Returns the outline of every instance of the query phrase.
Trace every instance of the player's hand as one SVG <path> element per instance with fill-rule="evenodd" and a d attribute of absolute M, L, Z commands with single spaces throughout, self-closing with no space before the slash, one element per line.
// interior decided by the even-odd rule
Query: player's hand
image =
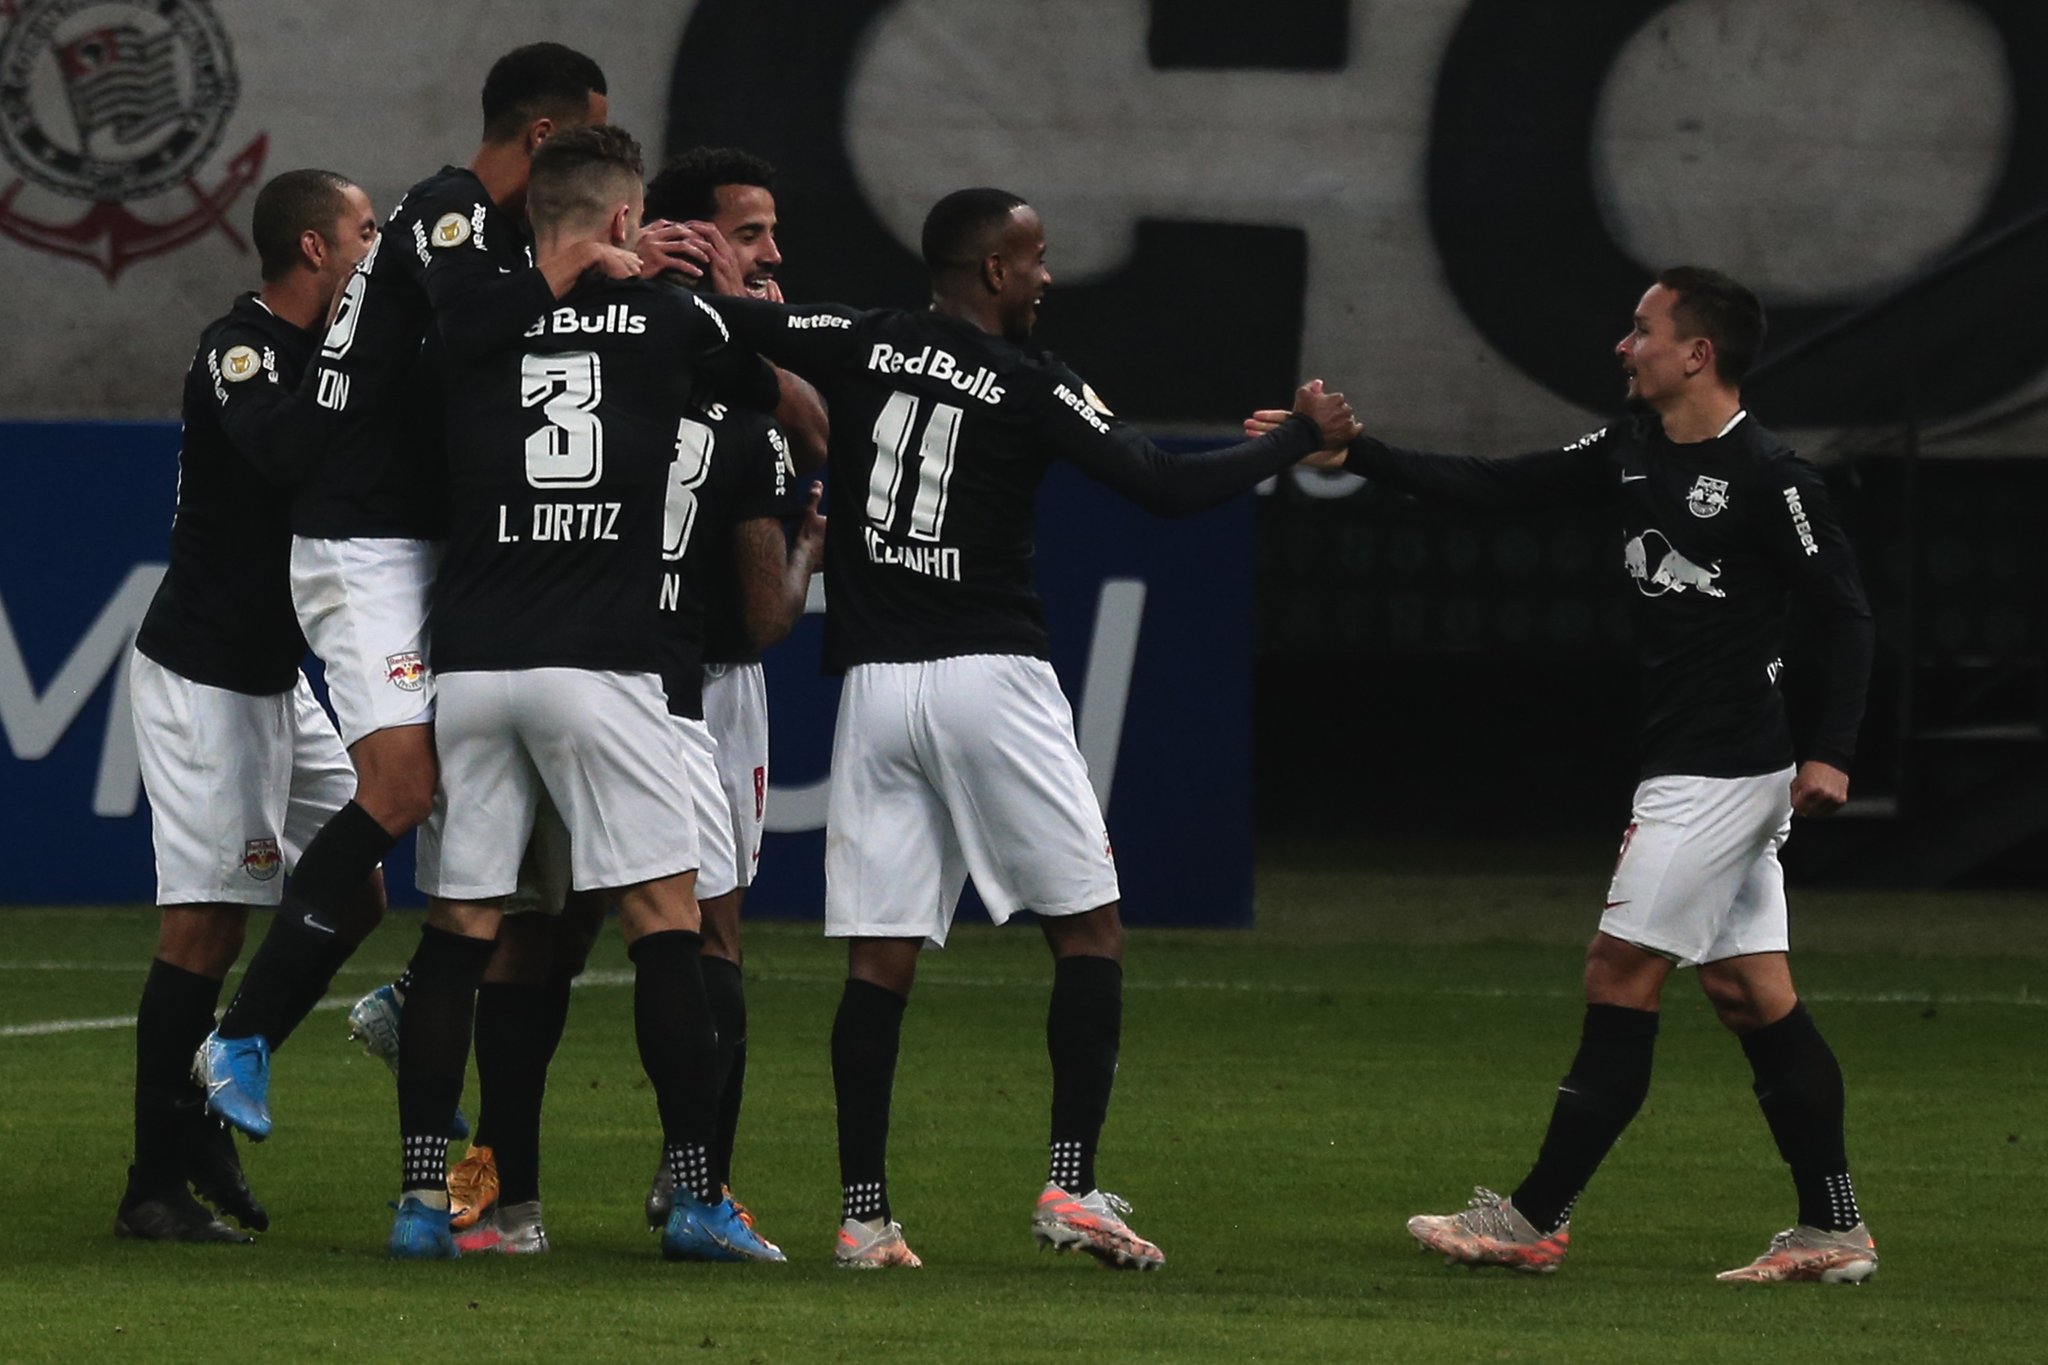
<path fill-rule="evenodd" d="M 704 288 L 712 293 L 725 296 L 745 296 L 744 274 L 736 256 L 718 228 L 713 223 L 692 219 L 681 225 L 690 236 L 690 245 L 704 257 Z"/>
<path fill-rule="evenodd" d="M 586 269 L 595 270 L 611 279 L 630 279 L 639 276 L 642 271 L 642 259 L 636 252 L 606 244 L 591 243 L 593 258 Z"/>
<path fill-rule="evenodd" d="M 1335 456 L 1334 460 L 1312 456 L 1306 462 L 1315 467 L 1333 467 L 1342 463 L 1344 453 L 1361 430 L 1348 401 L 1342 394 L 1326 391 L 1321 380 L 1316 378 L 1298 389 L 1293 412 L 1307 417 L 1316 423 L 1321 432 L 1322 440 L 1319 455 Z"/>
<path fill-rule="evenodd" d="M 804 509 L 800 517 L 794 543 L 795 552 L 805 557 L 809 565 L 814 569 L 822 565 L 822 555 L 828 520 L 819 510 L 823 491 L 822 481 L 811 481 Z"/>
<path fill-rule="evenodd" d="M 1831 814 L 1840 809 L 1848 799 L 1849 778 L 1847 773 L 1829 764 L 1816 760 L 1808 760 L 1800 765 L 1791 784 L 1791 802 L 1794 813 L 1806 817 L 1819 817 Z"/>
<path fill-rule="evenodd" d="M 666 220 L 659 220 L 642 228 L 635 248 L 640 262 L 639 274 L 640 278 L 655 278 L 670 270 L 678 271 L 693 282 L 702 277 L 707 255 L 694 234 L 685 225 Z"/>
<path fill-rule="evenodd" d="M 776 280 L 771 277 L 763 282 L 763 297 L 766 301 L 781 304 L 785 302 L 785 298 Z"/>
<path fill-rule="evenodd" d="M 1280 426 L 1292 413 L 1288 410 L 1271 409 L 1256 411 L 1243 422 L 1244 433 L 1247 439 L 1254 439 L 1269 434 Z"/>

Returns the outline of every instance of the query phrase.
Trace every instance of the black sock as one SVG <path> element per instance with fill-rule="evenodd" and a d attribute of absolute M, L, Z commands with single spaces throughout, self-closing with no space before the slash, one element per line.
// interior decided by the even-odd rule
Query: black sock
<path fill-rule="evenodd" d="M 412 963 L 413 985 L 404 1005 L 400 1035 L 399 1120 L 404 1158 L 401 1190 L 445 1190 L 446 1139 L 461 1092 L 470 1046 L 476 993 L 494 948 L 494 940 L 470 938 L 425 924 Z"/>
<path fill-rule="evenodd" d="M 1844 1130 L 1845 1092 L 1839 1063 L 1802 1002 L 1782 1019 L 1739 1037 L 1753 1071 L 1755 1092 L 1782 1157 L 1789 1165 L 1797 1193 L 1800 1224 L 1843 1232 L 1861 1221 L 1846 1158 Z"/>
<path fill-rule="evenodd" d="M 548 1069 L 563 1033 L 570 985 L 564 980 L 541 985 L 487 982 L 479 987 L 476 1011 L 475 1048 L 480 1108 L 472 1142 L 492 1148 L 501 1182 L 500 1200 L 507 1205 L 539 1199 L 540 1129 Z"/>
<path fill-rule="evenodd" d="M 193 1056 L 210 1031 L 222 983 L 155 958 L 151 963 L 138 1007 L 136 1021 L 135 1156 L 130 1185 L 140 1192 L 151 1193 L 184 1188 L 182 1110 L 204 1100 L 191 1075 Z"/>
<path fill-rule="evenodd" d="M 1648 1094 L 1659 1017 L 1655 1012 L 1603 1004 L 1587 1005 L 1579 1050 L 1561 1084 L 1537 1162 L 1511 1197 L 1515 1207 L 1541 1234 L 1553 1233 L 1568 1220 L 1575 1201 Z"/>
<path fill-rule="evenodd" d="M 1096 1189 L 1095 1156 L 1115 1077 L 1120 1042 L 1122 970 L 1120 963 L 1105 957 L 1079 956 L 1058 959 L 1045 1030 L 1053 1075 L 1053 1090 L 1048 1181 L 1075 1195 L 1085 1194 Z"/>
<path fill-rule="evenodd" d="M 716 1032 L 700 966 L 701 935 L 684 930 L 666 930 L 640 937 L 627 950 L 636 967 L 634 998 L 635 1031 L 643 1066 L 655 1089 L 671 1171 L 677 1186 L 708 1205 L 722 1198 L 711 1176 L 710 1151 L 715 1115 Z"/>
<path fill-rule="evenodd" d="M 747 1036 L 747 1016 L 742 976 L 738 964 L 719 957 L 705 956 L 702 960 L 703 978 L 717 1032 L 717 1078 L 718 1110 L 712 1145 L 712 1178 L 717 1185 L 730 1186 L 733 1150 L 744 1088 Z"/>
<path fill-rule="evenodd" d="M 886 1182 L 886 1151 L 894 1073 L 906 1000 L 886 988 L 858 979 L 847 980 L 834 1021 L 831 1046 L 843 1195 L 843 1217 L 867 1220 L 891 1217 Z"/>
<path fill-rule="evenodd" d="M 396 840 L 351 799 L 315 834 L 294 870 L 270 928 L 244 974 L 243 980 L 218 1029 L 224 1038 L 242 1038 L 262 1033 L 273 1045 L 284 1038 L 324 992 L 336 968 L 370 926 L 363 922 L 364 885 Z M 338 942 L 347 943 L 338 961 L 334 956 Z"/>

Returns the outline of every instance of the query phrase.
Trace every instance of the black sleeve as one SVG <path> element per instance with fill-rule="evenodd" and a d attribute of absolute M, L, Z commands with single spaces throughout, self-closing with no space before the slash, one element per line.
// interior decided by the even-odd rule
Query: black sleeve
<path fill-rule="evenodd" d="M 297 389 L 285 386 L 275 368 L 274 351 L 261 333 L 253 329 L 225 328 L 200 359 L 208 371 L 222 429 L 231 444 L 269 484 L 288 489 L 303 481 L 317 465 L 314 445 L 318 414 L 313 400 L 317 387 L 311 371 Z M 256 368 L 239 378 L 237 367 L 244 360 Z"/>
<path fill-rule="evenodd" d="M 1071 462 L 1084 473 L 1158 516 L 1184 516 L 1218 506 L 1313 453 L 1321 443 L 1321 429 L 1310 419 L 1294 414 L 1269 434 L 1218 450 L 1166 452 L 1086 396 L 1092 393 L 1070 370 L 1033 378 L 1034 431 L 1047 457 Z"/>
<path fill-rule="evenodd" d="M 1838 520 L 1821 474 L 1802 460 L 1786 459 L 1767 466 L 1770 481 L 1760 489 L 1764 506 L 1762 532 L 1767 553 L 1788 577 L 1794 591 L 1808 609 L 1817 638 L 1813 651 L 1823 670 L 1819 716 L 1804 756 L 1847 771 L 1853 759 L 1875 648 L 1875 622 L 1865 596 L 1855 554 Z"/>
<path fill-rule="evenodd" d="M 683 316 L 684 355 L 705 386 L 726 404 L 772 414 L 780 401 L 780 385 L 774 370 L 745 338 L 736 334 L 720 311 L 709 306 L 703 297 L 679 286 L 666 286 L 680 302 Z"/>
<path fill-rule="evenodd" d="M 736 343 L 813 382 L 851 356 L 859 347 L 852 334 L 860 311 L 833 304 L 793 306 L 748 298 L 692 295 L 724 321 Z"/>
<path fill-rule="evenodd" d="M 1436 454 L 1394 447 L 1369 436 L 1354 441 L 1344 466 L 1348 470 L 1412 495 L 1481 507 L 1504 508 L 1536 508 L 1596 504 L 1611 500 L 1613 491 L 1606 467 L 1612 428 L 1604 428 L 1566 446 L 1505 457 Z"/>
<path fill-rule="evenodd" d="M 443 344 L 456 356 L 479 357 L 512 343 L 557 301 L 542 272 L 530 263 L 515 271 L 504 268 L 505 254 L 486 251 L 483 234 L 515 231 L 511 216 L 493 212 L 490 206 L 470 198 L 443 193 L 390 227 L 410 235 L 418 225 L 425 225 L 422 248 L 407 240 L 389 245 L 400 248 L 427 295 Z M 442 223 L 464 229 L 460 240 L 449 245 L 439 232 Z"/>

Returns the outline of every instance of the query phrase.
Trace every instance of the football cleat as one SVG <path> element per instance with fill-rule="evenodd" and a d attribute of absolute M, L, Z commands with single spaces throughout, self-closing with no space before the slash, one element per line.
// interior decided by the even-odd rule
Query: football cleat
<path fill-rule="evenodd" d="M 254 1239 L 223 1222 L 179 1185 L 175 1189 L 143 1198 L 131 1187 L 117 1208 L 114 1229 L 117 1238 L 164 1242 L 248 1244 Z"/>
<path fill-rule="evenodd" d="M 1158 1247 L 1136 1234 L 1122 1218 L 1132 1211 L 1130 1204 L 1115 1195 L 1099 1189 L 1077 1198 L 1055 1184 L 1048 1183 L 1039 1197 L 1032 1217 L 1032 1229 L 1037 1245 L 1063 1251 L 1079 1249 L 1109 1267 L 1150 1270 L 1162 1267 L 1165 1257 Z"/>
<path fill-rule="evenodd" d="M 450 1202 L 450 1227 L 457 1231 L 473 1228 L 499 1198 L 500 1182 L 492 1147 L 480 1143 L 471 1145 L 462 1159 L 449 1170 L 447 1180 Z"/>
<path fill-rule="evenodd" d="M 649 1229 L 653 1231 L 661 1231 L 666 1225 L 672 1205 L 674 1183 L 664 1154 L 661 1159 L 645 1200 L 645 1211 Z"/>
<path fill-rule="evenodd" d="M 1829 1231 L 1802 1224 L 1775 1234 L 1768 1250 L 1749 1265 L 1719 1273 L 1716 1280 L 1731 1282 L 1788 1283 L 1793 1282 L 1860 1283 L 1873 1275 L 1878 1263 L 1874 1242 L 1866 1226 L 1861 1223 L 1846 1231 Z"/>
<path fill-rule="evenodd" d="M 834 1265 L 842 1269 L 869 1270 L 897 1267 L 920 1268 L 922 1261 L 908 1246 L 898 1223 L 882 1220 L 867 1221 L 847 1218 L 838 1231 L 834 1254 Z"/>
<path fill-rule="evenodd" d="M 396 1213 L 387 1244 L 387 1255 L 397 1259 L 454 1259 L 461 1254 L 449 1227 L 448 1211 L 428 1207 L 418 1197 L 409 1195 L 393 1207 Z"/>
<path fill-rule="evenodd" d="M 671 1211 L 663 1232 L 661 1244 L 663 1258 L 671 1260 L 786 1262 L 784 1253 L 749 1227 L 730 1198 L 723 1198 L 716 1204 L 706 1205 L 686 1192 L 678 1191 L 673 1198 Z"/>
<path fill-rule="evenodd" d="M 272 1122 L 267 1103 L 269 1075 L 269 1048 L 263 1036 L 225 1040 L 217 1032 L 209 1034 L 195 1055 L 192 1075 L 205 1093 L 206 1109 L 256 1140 L 265 1139 L 272 1130 Z"/>
<path fill-rule="evenodd" d="M 351 1008 L 348 1015 L 349 1039 L 360 1043 L 367 1056 L 385 1063 L 394 1078 L 398 1076 L 400 1064 L 400 1035 L 403 1005 L 394 985 L 387 983 L 360 998 Z M 460 1141 L 469 1139 L 471 1128 L 466 1116 L 458 1105 L 447 1135 L 452 1140 Z"/>
<path fill-rule="evenodd" d="M 550 1243 L 542 1219 L 540 1200 L 508 1205 L 498 1205 L 472 1226 L 455 1234 L 454 1242 L 463 1255 L 483 1252 L 511 1255 L 541 1254 L 550 1251 Z"/>
<path fill-rule="evenodd" d="M 1465 1211 L 1444 1215 L 1418 1215 L 1408 1220 L 1407 1228 L 1423 1250 L 1444 1255 L 1447 1264 L 1498 1265 L 1529 1273 L 1554 1273 L 1569 1248 L 1569 1222 L 1549 1235 L 1540 1234 L 1509 1200 L 1483 1187 L 1475 1187 L 1474 1197 Z"/>
<path fill-rule="evenodd" d="M 180 1111 L 184 1173 L 198 1196 L 224 1215 L 231 1216 L 245 1228 L 261 1232 L 269 1227 L 268 1213 L 251 1191 L 242 1167 L 232 1131 L 201 1104 L 195 1103 Z"/>

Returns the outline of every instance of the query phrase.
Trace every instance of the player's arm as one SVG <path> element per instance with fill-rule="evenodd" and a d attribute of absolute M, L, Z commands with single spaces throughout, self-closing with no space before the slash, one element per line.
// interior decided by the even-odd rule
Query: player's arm
<path fill-rule="evenodd" d="M 853 334 L 861 312 L 836 304 L 789 305 L 746 297 L 698 296 L 724 320 L 735 343 L 761 354 L 782 369 L 791 371 L 815 384 L 833 369 L 855 355 L 861 344 Z"/>
<path fill-rule="evenodd" d="M 422 208 L 418 222 L 434 224 L 425 234 L 427 247 L 403 243 L 431 304 L 443 343 L 456 355 L 481 356 L 516 340 L 592 269 L 617 279 L 638 275 L 643 262 L 634 252 L 593 241 L 576 241 L 525 269 L 506 271 L 485 248 L 474 225 L 483 220 L 488 206 L 452 197 Z M 461 240 L 450 241 L 443 224 L 456 224 Z M 501 217 L 491 230 L 506 230 L 510 223 Z"/>
<path fill-rule="evenodd" d="M 1801 815 L 1825 815 L 1846 802 L 1849 770 L 1864 709 L 1875 646 L 1874 619 L 1863 590 L 1857 561 L 1819 472 L 1801 460 L 1787 459 L 1769 465 L 1770 479 L 1759 490 L 1766 550 L 1790 579 L 1795 593 L 1810 610 L 1823 677 L 1820 712 L 1792 788 L 1794 809 Z"/>
<path fill-rule="evenodd" d="M 756 648 L 765 649 L 782 640 L 804 614 L 811 577 L 821 565 L 827 519 L 818 512 L 823 484 L 812 482 L 793 535 L 786 536 L 780 519 L 769 516 L 741 521 L 735 526 L 734 542 L 743 617 L 748 636 Z"/>
<path fill-rule="evenodd" d="M 1034 431 L 1048 457 L 1071 462 L 1084 473 L 1159 516 L 1182 516 L 1208 510 L 1252 489 L 1256 484 L 1322 449 L 1340 449 L 1357 427 L 1341 394 L 1326 393 L 1318 380 L 1298 390 L 1294 409 L 1265 433 L 1224 449 L 1177 453 L 1162 449 L 1108 411 L 1073 372 L 1059 368 L 1033 378 Z"/>
<path fill-rule="evenodd" d="M 1394 447 L 1360 432 L 1341 460 L 1317 457 L 1308 463 L 1321 468 L 1341 468 L 1415 496 L 1485 507 L 1551 507 L 1603 502 L 1612 498 L 1607 450 L 1613 428 L 1603 428 L 1562 447 L 1505 457 L 1450 455 Z M 1243 423 L 1247 436 L 1269 430 L 1285 414 L 1269 410 L 1256 412 Z"/>
<path fill-rule="evenodd" d="M 260 332 L 230 328 L 219 335 L 198 362 L 207 369 L 222 430 L 232 445 L 269 484 L 286 489 L 303 482 L 318 467 L 318 410 L 314 401 L 317 390 L 316 370 L 310 365 L 297 390 L 283 385 L 273 369 L 260 361 L 270 345 Z M 244 377 L 236 377 L 235 362 L 246 357 L 255 368 Z"/>

